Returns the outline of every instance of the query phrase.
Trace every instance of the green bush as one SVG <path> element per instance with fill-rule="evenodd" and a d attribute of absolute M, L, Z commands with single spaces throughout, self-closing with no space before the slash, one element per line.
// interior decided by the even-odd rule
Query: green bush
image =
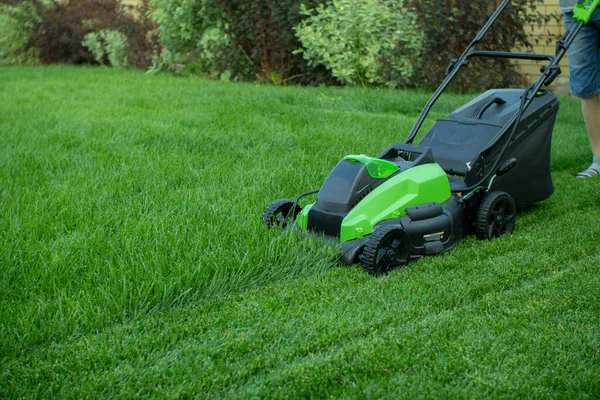
<path fill-rule="evenodd" d="M 82 45 L 88 49 L 94 56 L 94 57 L 99 64 L 103 65 L 105 64 L 106 52 L 105 46 L 101 38 L 99 33 L 93 32 L 85 35 Z"/>
<path fill-rule="evenodd" d="M 125 35 L 115 30 L 106 29 L 99 32 L 94 32 L 86 35 L 82 44 L 90 50 L 98 63 L 102 65 L 106 64 L 106 59 L 110 65 L 116 67 L 124 67 L 128 66 L 127 46 L 127 39 Z"/>
<path fill-rule="evenodd" d="M 300 45 L 292 28 L 302 20 L 300 0 L 152 0 L 153 10 L 150 15 L 159 25 L 160 42 L 163 48 L 162 53 L 157 65 L 178 71 L 197 71 L 211 76 L 230 77 L 234 79 L 255 80 L 278 83 L 290 81 L 307 84 L 316 84 L 330 81 L 330 74 L 321 67 L 312 67 L 299 55 L 293 53 Z M 324 0 L 308 0 L 307 4 L 312 8 Z"/>
<path fill-rule="evenodd" d="M 13 5 L 6 4 L 0 6 L 0 64 L 14 64 L 18 65 L 31 64 L 36 64 L 38 61 L 39 49 L 32 43 L 31 38 L 37 26 L 41 20 L 37 6 L 42 5 L 32 2 Z"/>
<path fill-rule="evenodd" d="M 308 17 L 295 28 L 299 39 L 303 46 L 299 51 L 311 65 L 323 65 L 329 69 L 334 77 L 344 84 L 368 86 L 388 86 L 392 87 L 408 85 L 413 74 L 414 64 L 419 58 L 422 47 L 423 35 L 414 12 L 404 7 L 402 0 L 334 0 L 309 11 L 303 5 L 302 14 Z"/>
<path fill-rule="evenodd" d="M 150 16 L 158 25 L 157 31 L 162 48 L 160 56 L 155 61 L 155 68 L 165 68 L 177 72 L 192 71 L 208 75 L 212 77 L 221 77 L 243 74 L 246 62 L 232 44 L 229 36 L 225 31 L 223 16 L 218 5 L 212 0 L 152 0 Z"/>
<path fill-rule="evenodd" d="M 326 0 L 214 0 L 224 12 L 225 29 L 231 38 L 233 44 L 241 53 L 250 66 L 254 78 L 264 82 L 283 83 L 291 81 L 306 84 L 318 84 L 330 81 L 330 75 L 324 68 L 312 66 L 300 55 L 293 52 L 300 47 L 300 43 L 294 32 L 294 27 L 299 24 L 304 17 L 301 12 L 301 3 L 310 8 L 316 7 Z"/>

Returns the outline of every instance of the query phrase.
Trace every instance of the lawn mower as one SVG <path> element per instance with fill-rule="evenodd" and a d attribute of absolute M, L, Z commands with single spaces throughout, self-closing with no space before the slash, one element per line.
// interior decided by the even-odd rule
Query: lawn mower
<path fill-rule="evenodd" d="M 541 87 L 550 85 L 561 72 L 559 63 L 582 26 L 587 23 L 600 0 L 580 0 L 574 11 L 575 21 L 558 41 L 554 56 L 538 54 L 476 50 L 477 45 L 510 2 L 503 0 L 460 57 L 451 61 L 447 69 L 445 78 L 424 107 L 405 143 L 395 143 L 376 157 L 361 155 L 346 156 L 337 164 L 320 189 L 300 194 L 295 200 L 276 200 L 265 209 L 262 218 L 267 225 L 316 233 L 341 244 L 341 260 L 347 264 L 361 263 L 366 272 L 379 275 L 425 255 L 438 254 L 452 249 L 464 235 L 475 233 L 478 239 L 491 239 L 513 232 L 517 210 L 548 198 L 554 191 L 550 169 L 551 136 L 559 106 L 558 97 Z M 485 57 L 547 61 L 538 80 L 526 89 L 495 89 L 489 90 L 435 123 L 418 144 L 412 144 L 431 108 L 458 72 L 473 57 Z M 303 197 L 316 194 L 316 201 L 302 208 L 298 203 Z"/>

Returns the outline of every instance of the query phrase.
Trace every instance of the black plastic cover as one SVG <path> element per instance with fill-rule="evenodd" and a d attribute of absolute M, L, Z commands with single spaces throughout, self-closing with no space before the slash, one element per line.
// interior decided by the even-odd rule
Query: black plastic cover
<path fill-rule="evenodd" d="M 363 198 L 375 188 L 385 181 L 384 179 L 374 178 L 370 176 L 364 164 L 357 162 L 353 162 L 346 160 L 341 160 L 327 178 L 319 191 L 315 206 L 324 211 L 336 213 L 346 213 Z"/>
<path fill-rule="evenodd" d="M 452 191 L 460 192 L 465 188 L 479 183 L 484 176 L 491 172 L 487 180 L 480 184 L 487 185 L 493 174 L 492 167 L 501 165 L 506 159 L 513 157 L 517 159 L 516 166 L 494 181 L 492 188 L 510 193 L 519 209 L 547 198 L 554 192 L 550 167 L 551 137 L 560 102 L 551 92 L 544 92 L 534 98 L 518 123 L 515 133 L 505 152 L 499 160 L 500 153 L 507 140 L 512 128 L 507 130 L 502 136 L 498 136 L 518 110 L 524 90 L 514 89 L 494 89 L 486 92 L 449 115 L 447 119 L 438 121 L 421 141 L 419 145 L 431 148 L 435 161 L 448 173 Z M 489 96 L 501 98 L 505 103 L 494 103 L 480 115 L 476 111 Z M 480 118 L 471 118 L 476 114 Z"/>
<path fill-rule="evenodd" d="M 434 159 L 447 173 L 455 175 L 465 176 L 467 172 L 468 163 L 476 157 L 496 136 L 501 131 L 501 126 L 493 125 L 488 123 L 476 122 L 469 123 L 451 120 L 438 120 L 428 133 L 419 144 L 422 146 L 427 146 L 431 148 L 433 153 Z"/>
<path fill-rule="evenodd" d="M 329 235 L 339 236 L 343 219 L 351 209 L 363 199 L 374 189 L 387 180 L 384 179 L 371 177 L 363 163 L 341 160 L 327 178 L 319 192 L 315 203 L 309 212 L 308 221 L 308 229 L 325 233 Z"/>

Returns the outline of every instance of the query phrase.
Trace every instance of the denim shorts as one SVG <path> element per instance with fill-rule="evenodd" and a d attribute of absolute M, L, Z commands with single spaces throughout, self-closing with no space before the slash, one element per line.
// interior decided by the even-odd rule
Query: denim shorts
<path fill-rule="evenodd" d="M 600 94 L 600 7 L 594 11 L 588 24 L 583 26 L 581 30 L 575 38 L 567 52 L 570 72 L 570 87 L 572 95 L 581 98 L 589 98 Z M 567 29 L 573 21 L 573 12 L 568 12 L 564 14 L 564 24 Z"/>

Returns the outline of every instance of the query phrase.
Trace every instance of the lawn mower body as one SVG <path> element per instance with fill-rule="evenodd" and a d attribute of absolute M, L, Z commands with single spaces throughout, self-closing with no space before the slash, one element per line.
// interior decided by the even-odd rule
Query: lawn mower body
<path fill-rule="evenodd" d="M 409 236 L 410 259 L 443 252 L 452 248 L 465 235 L 475 232 L 473 226 L 481 199 L 483 186 L 467 195 L 468 183 L 478 181 L 505 143 L 500 139 L 487 149 L 519 105 L 521 90 L 504 89 L 488 91 L 436 123 L 417 146 L 398 142 L 373 159 L 383 160 L 397 167 L 397 171 L 386 177 L 369 174 L 368 164 L 372 159 L 349 156 L 338 163 L 319 191 L 315 202 L 303 208 L 296 218 L 297 226 L 302 230 L 320 233 L 332 239 L 338 237 L 342 245 L 342 260 L 349 265 L 359 262 L 368 237 L 380 227 L 400 226 Z M 554 192 L 550 170 L 551 135 L 559 104 L 556 96 L 549 92 L 542 92 L 536 98 L 522 120 L 503 158 L 519 160 L 509 171 L 495 178 L 489 190 L 508 193 L 515 202 L 515 207 L 522 208 L 549 197 Z M 494 99 L 493 105 L 483 108 Z"/>
<path fill-rule="evenodd" d="M 394 144 L 376 157 L 360 155 L 347 156 L 338 163 L 319 190 L 302 194 L 295 200 L 278 200 L 269 205 L 263 214 L 263 219 L 268 226 L 276 224 L 286 229 L 298 229 L 316 234 L 341 244 L 343 261 L 348 264 L 360 262 L 369 273 L 380 274 L 422 256 L 441 253 L 453 248 L 464 235 L 475 233 L 479 239 L 489 239 L 513 232 L 517 208 L 524 208 L 550 197 L 554 191 L 550 169 L 551 137 L 559 106 L 557 97 L 542 88 L 551 84 L 561 72 L 558 64 L 569 46 L 600 0 L 580 0 L 575 13 L 577 23 L 573 24 L 558 42 L 555 56 L 521 53 L 483 51 L 474 49 L 510 1 L 504 0 L 462 55 L 450 63 L 445 79 L 426 105 L 405 142 Z M 489 90 L 435 123 L 417 145 L 412 144 L 430 109 L 452 79 L 471 57 L 516 58 L 550 62 L 541 71 L 540 79 L 526 89 L 497 89 Z M 302 197 L 317 193 L 316 201 L 301 208 L 299 202 Z"/>

